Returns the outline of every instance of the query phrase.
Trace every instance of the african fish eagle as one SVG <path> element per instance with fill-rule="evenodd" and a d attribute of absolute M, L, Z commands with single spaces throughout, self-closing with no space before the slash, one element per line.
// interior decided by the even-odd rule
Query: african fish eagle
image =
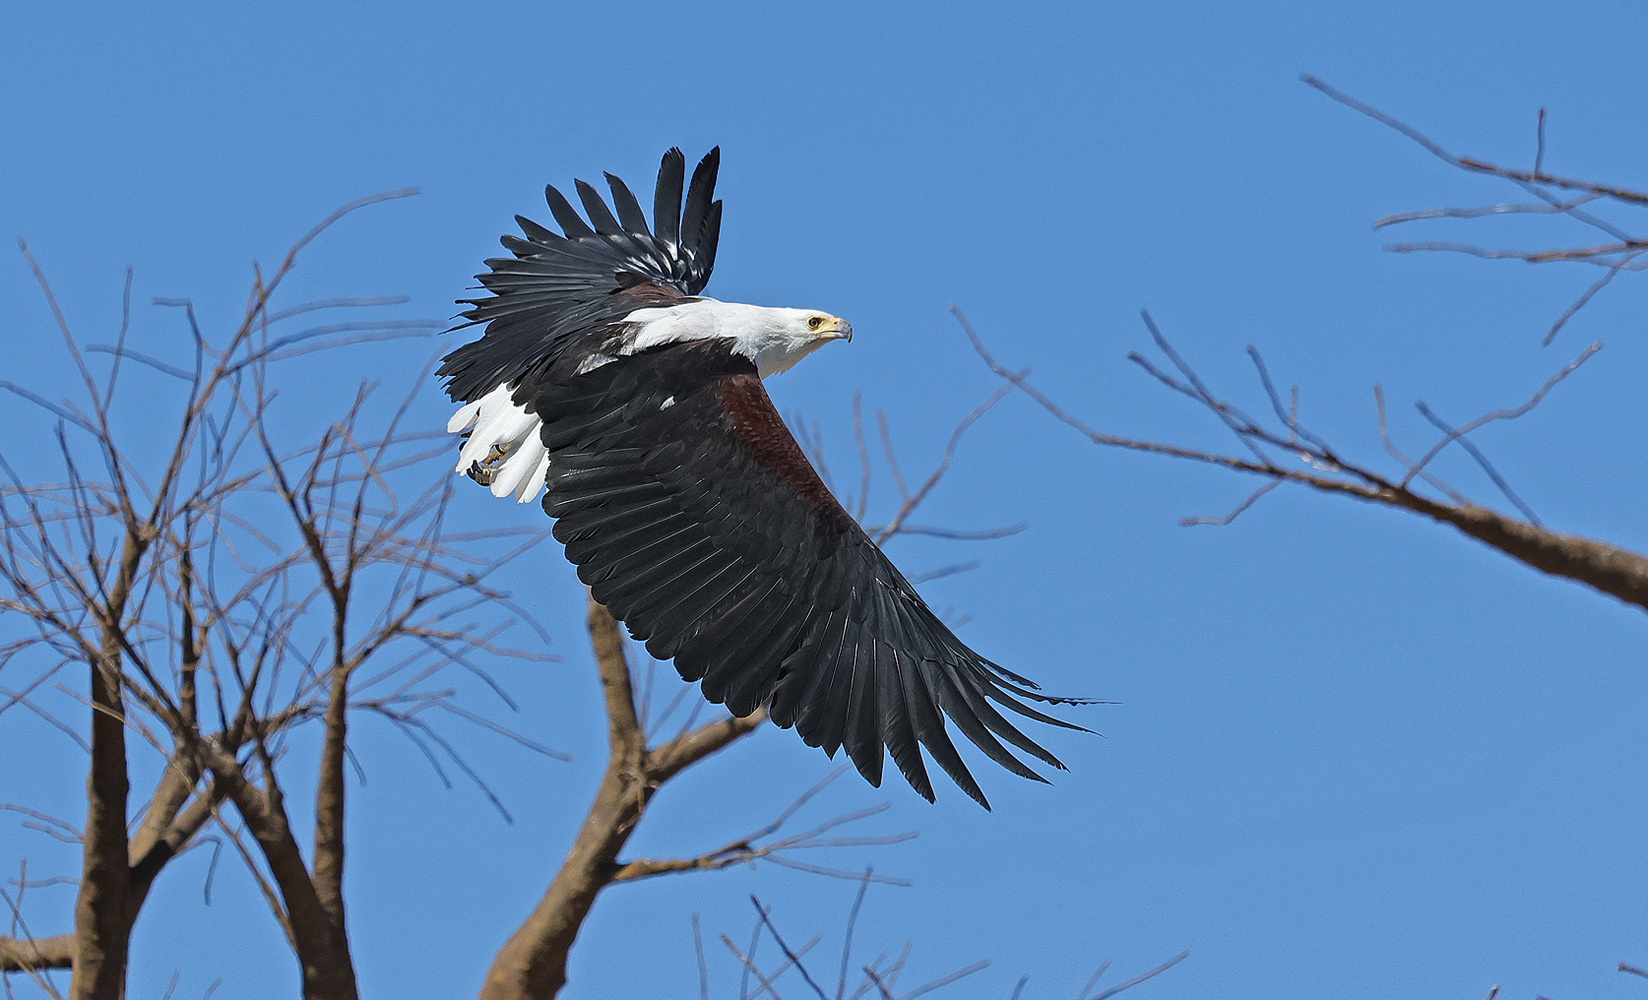
<path fill-rule="evenodd" d="M 702 296 L 716 253 L 723 203 L 712 199 L 720 152 L 715 148 L 696 166 L 683 204 L 684 156 L 674 148 L 661 159 L 650 229 L 636 196 L 609 173 L 612 208 L 592 185 L 575 182 L 587 222 L 553 185 L 545 193 L 561 235 L 517 215 L 524 237 L 501 238 L 513 257 L 490 259 L 478 279 L 489 296 L 462 300 L 464 326 L 485 324 L 484 336 L 451 352 L 438 372 L 459 408 L 447 428 L 464 436 L 456 470 L 521 503 L 538 497 L 580 578 L 653 657 L 672 660 L 685 681 L 700 681 L 703 696 L 741 716 L 767 705 L 772 721 L 832 756 L 843 746 L 863 777 L 879 787 L 885 746 L 913 789 L 930 801 L 935 797 L 918 744 L 978 803 L 989 804 L 946 733 L 945 717 L 988 756 L 1016 775 L 1045 781 L 1002 745 L 1002 740 L 1060 770 L 1058 758 L 1019 731 L 994 706 L 1052 725 L 1078 729 L 1019 701 L 1069 702 L 1039 693 L 1033 683 L 974 653 L 949 630 L 828 490 L 788 431 L 761 383 L 830 341 L 852 339 L 850 323 L 823 311 L 729 303 Z"/>

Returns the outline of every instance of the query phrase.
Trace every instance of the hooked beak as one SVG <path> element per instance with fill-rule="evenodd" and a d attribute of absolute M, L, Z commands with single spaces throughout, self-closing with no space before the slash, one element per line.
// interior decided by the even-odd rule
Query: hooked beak
<path fill-rule="evenodd" d="M 819 336 L 826 339 L 844 339 L 851 343 L 852 337 L 852 327 L 849 322 L 838 317 L 832 317 L 826 326 L 817 331 Z"/>

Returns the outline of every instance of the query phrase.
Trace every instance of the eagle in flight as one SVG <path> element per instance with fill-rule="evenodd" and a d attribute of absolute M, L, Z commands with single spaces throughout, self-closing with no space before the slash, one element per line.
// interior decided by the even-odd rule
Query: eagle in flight
<path fill-rule="evenodd" d="M 661 160 L 650 227 L 635 194 L 610 173 L 611 208 L 591 184 L 575 182 L 588 221 L 551 185 L 545 195 L 561 234 L 517 215 L 524 236 L 501 238 L 513 256 L 488 260 L 479 280 L 489 296 L 460 301 L 466 325 L 485 325 L 483 336 L 449 353 L 438 373 L 458 408 L 447 429 L 464 436 L 457 467 L 501 497 L 541 501 L 581 580 L 655 659 L 673 660 L 681 676 L 739 717 L 767 705 L 772 721 L 832 756 L 843 747 L 864 778 L 879 787 L 886 748 L 912 788 L 930 801 L 935 796 L 918 743 L 979 804 L 989 804 L 946 732 L 946 718 L 993 761 L 1024 778 L 1044 780 L 1003 745 L 1003 741 L 1059 770 L 1063 765 L 997 710 L 1076 730 L 1021 701 L 1072 702 L 1040 694 L 1032 682 L 976 654 L 956 637 L 832 495 L 786 427 L 761 383 L 831 341 L 852 339 L 850 323 L 824 311 L 728 303 L 703 296 L 715 259 L 723 205 L 713 198 L 720 150 L 711 150 L 686 181 L 684 154 L 673 148 Z"/>

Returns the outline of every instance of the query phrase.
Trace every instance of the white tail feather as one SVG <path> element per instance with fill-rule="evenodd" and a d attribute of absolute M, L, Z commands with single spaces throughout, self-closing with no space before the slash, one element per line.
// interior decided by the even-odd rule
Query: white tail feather
<path fill-rule="evenodd" d="M 485 399 L 464 404 L 448 421 L 447 428 L 448 433 L 460 433 L 468 429 L 475 423 Z"/>
<path fill-rule="evenodd" d="M 490 488 L 493 495 L 499 497 L 515 494 L 518 502 L 523 502 L 523 493 L 536 485 L 542 485 L 541 479 L 533 485 L 530 475 L 546 457 L 547 453 L 535 432 L 524 440 L 499 465 Z"/>
<path fill-rule="evenodd" d="M 497 497 L 512 495 L 521 503 L 536 499 L 543 487 L 550 461 L 539 436 L 541 421 L 514 404 L 509 386 L 505 384 L 460 408 L 447 423 L 449 433 L 470 433 L 460 450 L 455 472 L 467 473 L 478 464 L 490 477 L 490 491 Z"/>

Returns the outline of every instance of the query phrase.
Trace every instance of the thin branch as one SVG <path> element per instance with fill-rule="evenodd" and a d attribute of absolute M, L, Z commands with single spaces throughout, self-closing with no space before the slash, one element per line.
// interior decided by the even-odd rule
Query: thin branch
<path fill-rule="evenodd" d="M 1101 962 L 1077 996 L 1076 1000 L 1088 1000 L 1088 995 L 1111 965 L 1111 960 L 1107 959 Z"/>
<path fill-rule="evenodd" d="M 801 962 L 800 957 L 785 941 L 775 925 L 771 922 L 768 909 L 763 907 L 757 897 L 751 894 L 750 899 L 758 914 L 758 919 L 766 928 L 787 958 L 797 969 L 807 984 L 821 1000 L 831 1000 L 828 996 L 814 980 Z"/>
<path fill-rule="evenodd" d="M 1409 469 L 1407 473 L 1397 484 L 1400 488 L 1406 489 L 1416 475 L 1450 444 L 1464 437 L 1489 422 L 1514 419 L 1524 415 L 1540 404 L 1549 391 L 1579 368 L 1603 347 L 1600 341 L 1591 344 L 1574 359 L 1546 380 L 1525 403 L 1513 408 L 1493 410 L 1470 421 L 1447 433 Z"/>
<path fill-rule="evenodd" d="M 1599 194 L 1587 194 L 1569 200 L 1555 203 L 1540 202 L 1500 203 L 1474 208 L 1440 208 L 1398 213 L 1382 217 L 1373 223 L 1373 228 L 1378 229 L 1409 222 L 1445 218 L 1463 219 L 1468 220 L 1501 215 L 1534 214 L 1563 214 L 1603 197 Z"/>
<path fill-rule="evenodd" d="M 1013 386 L 1009 384 L 999 387 L 962 419 L 953 429 L 938 463 L 928 477 L 913 494 L 908 492 L 894 464 L 895 477 L 904 501 L 894 516 L 875 538 L 878 545 L 898 534 L 904 521 L 925 499 L 942 479 L 949 468 L 961 439 L 972 425 L 999 402 L 1012 392 Z M 891 462 L 892 451 L 885 421 L 878 412 L 878 416 Z M 1026 368 L 1019 376 L 1029 375 Z"/>
<path fill-rule="evenodd" d="M 1205 525 L 1218 526 L 1227 526 L 1264 496 L 1281 484 L 1284 480 L 1278 477 L 1264 483 L 1238 504 L 1227 514 L 1221 517 L 1197 516 L 1180 517 L 1179 524 L 1186 527 Z"/>
<path fill-rule="evenodd" d="M 1301 74 L 1302 81 L 1332 99 L 1402 134 L 1444 162 L 1470 171 L 1484 173 L 1524 182 L 1582 191 L 1627 203 L 1648 205 L 1648 194 L 1628 189 L 1565 178 L 1538 171 L 1530 172 L 1501 167 L 1468 157 L 1455 156 L 1415 129 L 1375 108 L 1339 91 L 1310 74 Z"/>
<path fill-rule="evenodd" d="M 1557 334 L 1573 317 L 1577 312 L 1590 302 L 1593 297 L 1610 283 L 1624 268 L 1642 254 L 1639 250 L 1621 257 L 1609 267 L 1605 274 L 1585 290 L 1554 322 L 1542 341 L 1542 346 L 1548 346 Z"/>
<path fill-rule="evenodd" d="M 1478 446 L 1466 437 L 1461 436 L 1457 438 L 1461 448 L 1466 451 L 1501 492 L 1523 515 L 1528 522 L 1539 527 L 1541 523 L 1531 508 L 1512 488 Z M 1420 413 L 1437 428 L 1447 434 L 1453 435 L 1457 431 L 1421 401 L 1415 404 Z"/>
<path fill-rule="evenodd" d="M 1093 996 L 1092 1000 L 1107 1000 L 1125 991 L 1165 972 L 1189 957 L 1189 951 L 1183 951 L 1172 958 L 1150 970 Z"/>
<path fill-rule="evenodd" d="M 989 966 L 989 961 L 980 960 L 902 995 L 898 1000 L 910 1000 L 934 991 L 983 970 Z"/>
<path fill-rule="evenodd" d="M 851 907 L 846 925 L 835 1000 L 842 1000 L 845 992 L 847 971 L 852 950 L 853 933 L 869 886 L 872 880 L 873 868 L 866 868 L 864 875 Z"/>
<path fill-rule="evenodd" d="M 708 1000 L 709 992 L 708 972 L 703 945 L 699 917 L 698 913 L 693 913 L 691 917 L 691 925 L 699 974 L 700 990 L 700 1000 Z"/>
<path fill-rule="evenodd" d="M 1437 209 L 1393 215 L 1377 221 L 1374 228 L 1396 223 L 1435 218 L 1473 219 L 1496 214 L 1562 214 L 1612 237 L 1613 243 L 1533 251 L 1486 248 L 1462 243 L 1435 241 L 1389 245 L 1385 249 L 1401 253 L 1424 251 L 1459 252 L 1489 259 L 1514 259 L 1532 263 L 1578 261 L 1607 267 L 1606 273 L 1583 292 L 1550 327 L 1542 342 L 1548 345 L 1560 329 L 1622 270 L 1637 270 L 1645 266 L 1636 260 L 1648 247 L 1648 241 L 1636 236 L 1580 207 L 1598 199 L 1640 207 L 1648 204 L 1648 193 L 1556 176 L 1544 172 L 1546 110 L 1541 108 L 1537 117 L 1534 165 L 1532 172 L 1504 167 L 1474 158 L 1454 155 L 1410 126 L 1305 74 L 1304 82 L 1334 100 L 1402 134 L 1449 165 L 1470 172 L 1494 176 L 1512 182 L 1541 201 L 1542 205 L 1504 204 L 1478 209 Z M 1579 197 L 1564 199 L 1552 194 L 1551 188 L 1582 192 Z"/>
<path fill-rule="evenodd" d="M 764 992 L 768 993 L 774 1000 L 782 1000 L 769 978 L 764 975 L 754 964 L 752 960 L 739 951 L 727 935 L 721 934 L 720 939 L 725 947 L 736 957 L 745 968 L 755 975 Z"/>

